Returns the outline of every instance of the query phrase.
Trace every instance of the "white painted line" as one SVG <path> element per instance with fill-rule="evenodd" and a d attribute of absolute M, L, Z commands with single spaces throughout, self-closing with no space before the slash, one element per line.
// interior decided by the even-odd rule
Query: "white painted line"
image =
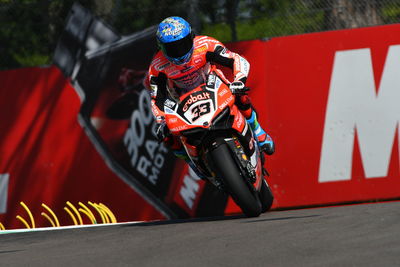
<path fill-rule="evenodd" d="M 103 227 L 119 225 L 137 224 L 142 223 L 147 221 L 135 221 L 133 222 L 116 223 L 102 224 L 74 225 L 70 226 L 52 227 L 47 227 L 28 229 L 27 228 L 21 229 L 0 230 L 0 235 L 3 234 L 23 233 L 30 232 L 52 231 L 60 230 L 77 229 L 84 228 L 99 227 Z"/>

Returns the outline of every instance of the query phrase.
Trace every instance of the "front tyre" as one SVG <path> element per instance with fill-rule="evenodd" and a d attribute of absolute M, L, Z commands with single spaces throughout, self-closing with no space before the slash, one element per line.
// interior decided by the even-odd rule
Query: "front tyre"
<path fill-rule="evenodd" d="M 231 154 L 229 149 L 225 143 L 223 143 L 209 153 L 209 160 L 211 160 L 216 176 L 220 178 L 223 182 L 226 189 L 228 191 L 235 202 L 241 209 L 244 214 L 249 217 L 256 217 L 260 215 L 261 211 L 261 205 L 259 200 L 255 193 L 250 189 L 243 176 L 241 176 L 240 171 L 234 159 Z"/>
<path fill-rule="evenodd" d="M 273 203 L 274 198 L 272 193 L 265 179 L 263 177 L 263 179 L 260 191 L 259 193 L 261 205 L 261 212 L 263 213 L 269 210 L 271 207 Z"/>

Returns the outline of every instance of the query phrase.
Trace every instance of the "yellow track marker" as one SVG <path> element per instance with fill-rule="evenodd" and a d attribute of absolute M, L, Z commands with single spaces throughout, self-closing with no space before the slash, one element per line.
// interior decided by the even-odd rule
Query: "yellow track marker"
<path fill-rule="evenodd" d="M 103 214 L 105 218 L 106 222 L 107 223 L 111 223 L 112 221 L 112 220 L 110 216 L 106 210 L 101 207 L 97 204 L 96 204 L 99 209 Z"/>
<path fill-rule="evenodd" d="M 6 230 L 3 224 L 0 222 L 0 230 Z"/>
<path fill-rule="evenodd" d="M 104 210 L 97 204 L 94 205 L 97 205 L 98 209 L 103 213 L 105 220 L 107 224 L 110 223 L 110 219 L 108 213 Z"/>
<path fill-rule="evenodd" d="M 53 220 L 44 212 L 42 212 L 41 215 L 43 216 L 51 223 L 52 227 L 56 227 L 56 226 Z"/>
<path fill-rule="evenodd" d="M 18 215 L 15 217 L 20 220 L 26 227 L 27 229 L 31 229 L 31 228 L 27 222 L 25 222 L 27 221 L 20 216 Z"/>
<path fill-rule="evenodd" d="M 96 206 L 97 205 L 89 201 L 88 204 L 90 205 L 97 210 L 97 211 L 101 217 L 103 225 L 105 223 L 105 219 L 103 214 L 101 210 Z"/>
<path fill-rule="evenodd" d="M 100 206 L 105 210 L 106 210 L 111 219 L 112 224 L 113 223 L 117 223 L 117 220 L 115 216 L 111 210 L 105 205 L 101 203 L 99 203 Z"/>
<path fill-rule="evenodd" d="M 95 203 L 93 203 L 104 216 L 105 222 L 106 223 L 110 223 L 110 219 L 108 214 L 99 204 Z"/>
<path fill-rule="evenodd" d="M 31 222 L 32 228 L 35 228 L 35 222 L 31 212 L 27 206 L 26 206 L 24 202 L 21 201 L 20 203 L 26 211 L 28 214 L 30 218 Z"/>
<path fill-rule="evenodd" d="M 80 225 L 83 225 L 83 222 L 81 217 L 80 214 L 76 208 L 71 202 L 67 201 L 66 204 L 71 207 L 71 208 L 75 213 L 79 221 Z"/>
<path fill-rule="evenodd" d="M 95 221 L 87 211 L 82 208 L 79 208 L 79 211 L 86 215 L 88 217 L 92 224 L 95 224 Z"/>
<path fill-rule="evenodd" d="M 90 215 L 91 220 L 93 224 L 97 224 L 96 219 L 94 215 L 88 207 L 81 202 L 77 203 Z"/>
<path fill-rule="evenodd" d="M 54 212 L 49 208 L 46 204 L 42 203 L 42 207 L 46 209 L 52 216 L 54 219 L 55 223 L 57 227 L 60 227 L 60 224 L 58 219 Z"/>
<path fill-rule="evenodd" d="M 70 216 L 72 219 L 74 223 L 74 225 L 78 225 L 77 221 L 75 217 L 72 213 L 68 208 L 69 207 L 64 207 L 64 210 L 67 211 L 67 212 Z"/>

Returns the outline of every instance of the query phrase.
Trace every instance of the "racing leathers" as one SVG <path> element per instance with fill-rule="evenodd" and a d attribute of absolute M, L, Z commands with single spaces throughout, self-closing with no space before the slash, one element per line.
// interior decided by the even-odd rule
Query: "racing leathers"
<path fill-rule="evenodd" d="M 249 73 L 250 65 L 246 59 L 236 53 L 230 51 L 220 42 L 212 37 L 204 36 L 195 36 L 193 42 L 193 54 L 188 64 L 176 65 L 168 61 L 161 51 L 158 51 L 152 60 L 145 82 L 146 87 L 150 90 L 152 106 L 152 111 L 159 125 L 157 132 L 157 136 L 164 141 L 168 141 L 172 149 L 177 156 L 184 159 L 188 162 L 186 152 L 182 148 L 182 144 L 170 137 L 168 138 L 168 131 L 165 124 L 164 101 L 169 97 L 177 100 L 180 96 L 197 87 L 206 81 L 206 77 L 210 69 L 210 64 L 215 65 L 221 65 L 232 69 L 234 82 L 231 85 L 231 90 L 236 96 L 236 104 L 241 112 L 249 122 L 253 131 L 257 137 L 261 149 L 268 154 L 274 153 L 274 144 L 271 138 L 263 131 L 258 122 L 256 113 L 251 104 L 248 96 L 244 93 L 246 80 Z"/>

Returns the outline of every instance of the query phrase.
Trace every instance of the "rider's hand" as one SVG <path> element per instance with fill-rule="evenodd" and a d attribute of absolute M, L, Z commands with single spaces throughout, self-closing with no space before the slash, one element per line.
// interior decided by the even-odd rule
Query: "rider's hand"
<path fill-rule="evenodd" d="M 229 87 L 232 93 L 233 94 L 238 95 L 242 95 L 246 94 L 246 92 L 250 89 L 247 87 L 245 87 L 244 83 L 240 81 L 235 81 L 231 83 Z"/>
<path fill-rule="evenodd" d="M 160 143 L 166 140 L 171 134 L 165 122 L 161 123 L 158 123 L 156 127 L 156 134 L 157 138 Z"/>

